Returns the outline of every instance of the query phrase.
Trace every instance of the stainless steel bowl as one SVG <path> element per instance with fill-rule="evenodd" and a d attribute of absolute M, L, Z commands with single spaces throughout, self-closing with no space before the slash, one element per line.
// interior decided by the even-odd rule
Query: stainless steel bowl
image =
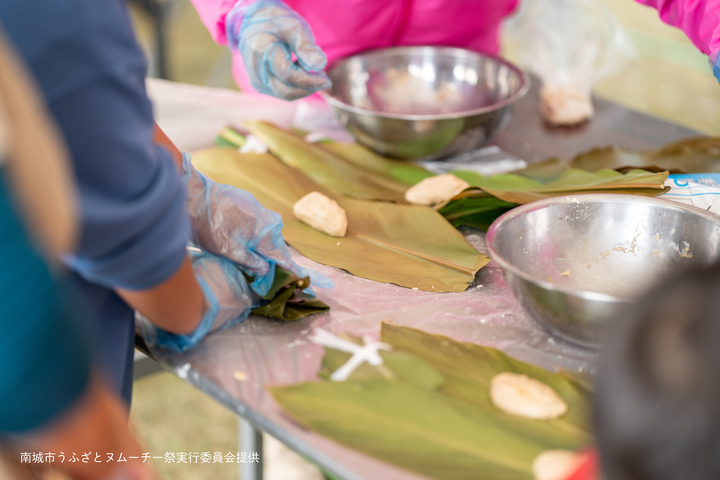
<path fill-rule="evenodd" d="M 595 346 L 600 334 L 601 324 L 660 280 L 673 273 L 693 265 L 709 265 L 720 260 L 720 217 L 696 208 L 661 199 L 624 195 L 579 195 L 547 199 L 518 207 L 498 218 L 488 229 L 487 240 L 491 257 L 503 267 L 506 278 L 516 297 L 529 313 L 560 336 L 580 344 Z"/>
<path fill-rule="evenodd" d="M 510 115 L 512 104 L 527 92 L 529 82 L 525 73 L 511 64 L 498 58 L 459 48 L 418 46 L 414 47 L 399 47 L 370 51 L 340 60 L 327 72 L 334 86 L 321 94 L 334 109 L 340 121 L 359 142 L 382 154 L 400 158 L 436 159 L 466 152 L 479 146 L 504 126 Z"/>

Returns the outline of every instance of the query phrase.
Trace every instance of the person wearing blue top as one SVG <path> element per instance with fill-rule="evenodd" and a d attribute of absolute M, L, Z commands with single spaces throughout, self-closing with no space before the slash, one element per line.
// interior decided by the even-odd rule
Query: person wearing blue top
<path fill-rule="evenodd" d="M 135 40 L 124 0 L 35 0 L 31 2 L 0 0 L 0 23 L 38 83 L 43 96 L 68 145 L 78 185 L 81 210 L 81 232 L 77 252 L 64 258 L 75 274 L 75 282 L 94 325 L 94 349 L 128 404 L 131 395 L 135 308 L 156 325 L 171 334 L 162 337 L 168 347 L 178 350 L 194 346 L 204 334 L 243 319 L 264 301 L 260 298 L 272 282 L 276 265 L 312 279 L 315 287 L 332 285 L 293 262 L 281 236 L 281 217 L 263 208 L 246 192 L 212 183 L 192 168 L 188 158 L 175 157 L 155 140 L 152 107 L 145 90 L 146 63 Z M 189 240 L 213 254 L 190 259 L 185 252 Z M 232 213 L 233 225 L 222 222 L 223 212 Z M 241 271 L 255 279 L 248 285 Z"/>
<path fill-rule="evenodd" d="M 23 467 L 22 452 L 52 452 L 123 451 L 127 455 L 139 456 L 143 452 L 128 430 L 125 409 L 115 394 L 101 381 L 93 363 L 81 310 L 71 303 L 68 288 L 62 285 L 62 270 L 57 263 L 59 256 L 71 252 L 76 246 L 78 224 L 73 182 L 62 143 L 42 107 L 27 74 L 8 48 L 0 30 L 0 188 L 0 288 L 3 293 L 0 297 L 0 427 L 0 478 L 12 480 Z M 153 474 L 140 462 L 122 464 L 101 462 L 90 465 L 65 462 L 57 466 L 77 480 L 105 479 L 146 480 Z"/>
<path fill-rule="evenodd" d="M 78 273 L 75 280 L 91 316 L 101 320 L 96 323 L 100 340 L 97 350 L 125 398 L 129 400 L 132 383 L 131 371 L 134 342 L 134 312 L 114 291 L 115 287 L 141 289 L 159 284 L 177 270 L 183 260 L 189 232 L 189 221 L 182 214 L 184 202 L 183 189 L 169 153 L 152 142 L 152 110 L 144 88 L 145 61 L 132 39 L 127 14 L 120 1 L 41 1 L 34 2 L 0 1 L 0 22 L 37 81 L 49 109 L 63 134 L 72 156 L 81 201 L 82 229 L 76 254 L 68 258 L 68 264 Z"/>

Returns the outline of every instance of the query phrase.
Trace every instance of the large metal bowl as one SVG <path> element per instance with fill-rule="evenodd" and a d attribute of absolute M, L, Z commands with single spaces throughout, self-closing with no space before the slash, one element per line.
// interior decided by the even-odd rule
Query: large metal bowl
<path fill-rule="evenodd" d="M 477 147 L 492 137 L 509 119 L 512 104 L 527 92 L 529 82 L 525 73 L 511 64 L 498 58 L 459 48 L 418 46 L 414 47 L 399 47 L 370 51 L 340 60 L 327 72 L 333 83 L 332 88 L 320 93 L 334 109 L 340 121 L 358 141 L 381 154 L 402 158 L 436 159 L 466 152 Z"/>
<path fill-rule="evenodd" d="M 580 344 L 595 346 L 599 340 L 601 324 L 660 280 L 673 273 L 694 265 L 707 266 L 720 260 L 720 217 L 696 208 L 661 199 L 624 195 L 579 195 L 547 199 L 518 207 L 498 218 L 488 229 L 487 240 L 491 257 L 503 267 L 506 278 L 516 297 L 530 314 L 560 336 Z"/>

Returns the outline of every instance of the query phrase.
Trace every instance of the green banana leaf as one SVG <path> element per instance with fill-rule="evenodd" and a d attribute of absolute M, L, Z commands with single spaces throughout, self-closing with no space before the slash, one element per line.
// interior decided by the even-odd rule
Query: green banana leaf
<path fill-rule="evenodd" d="M 308 277 L 300 278 L 293 273 L 280 268 L 276 268 L 274 281 L 267 294 L 262 298 L 271 302 L 253 310 L 252 314 L 267 316 L 288 321 L 294 321 L 311 314 L 329 310 L 329 306 L 315 297 L 301 291 L 311 284 Z"/>
<path fill-rule="evenodd" d="M 292 133 L 265 122 L 253 121 L 245 123 L 253 135 L 259 137 L 282 162 L 302 172 L 315 182 L 341 194 L 360 199 L 392 201 L 405 204 L 404 194 L 409 186 L 391 177 L 369 169 L 361 168 L 319 145 L 309 143 Z"/>
<path fill-rule="evenodd" d="M 230 184 L 250 192 L 266 207 L 282 215 L 284 222 L 283 237 L 302 254 L 320 263 L 344 269 L 359 277 L 421 290 L 439 292 L 460 292 L 465 290 L 473 280 L 476 272 L 490 261 L 488 257 L 480 254 L 438 213 L 430 208 L 390 203 L 365 201 L 339 196 L 316 184 L 298 171 L 288 167 L 271 155 L 241 154 L 232 148 L 213 148 L 194 153 L 193 162 L 198 169 L 217 182 Z M 348 232 L 345 237 L 335 238 L 318 231 L 295 219 L 291 209 L 295 202 L 311 191 L 319 191 L 335 199 L 346 212 L 348 219 Z"/>
<path fill-rule="evenodd" d="M 303 425 L 350 447 L 380 459 L 433 478 L 444 480 L 532 480 L 531 465 L 534 458 L 547 449 L 544 445 L 522 437 L 506 429 L 483 411 L 438 393 L 382 377 L 352 382 L 312 382 L 291 386 L 270 388 L 271 394 L 287 413 Z"/>
<path fill-rule="evenodd" d="M 566 170 L 569 168 L 568 164 L 555 157 L 528 165 L 526 168 L 512 172 L 512 173 L 536 180 L 542 183 L 547 183 L 556 179 Z"/>
<path fill-rule="evenodd" d="M 428 171 L 409 160 L 392 159 L 384 157 L 357 143 L 346 143 L 329 140 L 321 140 L 318 145 L 359 168 L 375 174 L 380 174 L 391 180 L 396 180 L 409 187 L 428 177 L 432 177 L 434 173 Z M 215 139 L 215 147 L 242 147 L 246 141 L 244 135 L 231 127 L 224 127 Z M 297 136 L 302 137 L 305 132 L 293 131 Z"/>
<path fill-rule="evenodd" d="M 215 146 L 222 147 L 234 147 L 238 148 L 244 146 L 247 141 L 245 137 L 242 133 L 235 129 L 231 127 L 224 127 L 219 133 L 216 137 L 214 142 Z"/>
<path fill-rule="evenodd" d="M 585 421 L 580 422 L 580 417 L 587 414 L 588 397 L 587 392 L 559 373 L 552 373 L 509 357 L 494 349 L 458 342 L 448 338 L 405 327 L 383 324 L 381 340 L 393 346 L 393 352 L 381 352 L 385 364 L 379 367 L 363 365 L 345 382 L 324 381 L 268 388 L 272 395 L 285 411 L 304 426 L 350 447 L 388 462 L 433 478 L 447 480 L 532 480 L 531 465 L 534 458 L 544 451 L 556 448 L 581 449 L 589 440 Z M 570 409 L 564 418 L 568 425 L 561 425 L 558 420 L 547 422 L 525 419 L 520 423 L 513 422 L 518 418 L 503 413 L 489 404 L 488 384 L 493 375 L 504 371 L 524 373 L 551 386 L 567 401 Z M 321 372 L 323 378 L 347 360 L 350 355 L 327 348 Z"/>
<path fill-rule="evenodd" d="M 483 231 L 487 231 L 492 222 L 500 216 L 510 210 L 518 206 L 517 203 L 506 202 L 497 198 L 488 195 L 487 196 L 460 198 L 450 202 L 439 211 L 453 226 L 457 227 L 465 225 L 477 228 Z"/>
<path fill-rule="evenodd" d="M 584 193 L 625 193 L 650 196 L 660 195 L 668 191 L 669 187 L 664 187 L 664 183 L 668 176 L 668 172 L 653 173 L 647 171 L 636 169 L 624 174 L 608 169 L 599 170 L 595 172 L 590 172 L 580 169 L 570 169 L 561 173 L 558 178 L 548 183 L 544 183 L 513 173 L 485 177 L 474 172 L 462 171 L 454 172 L 455 175 L 465 180 L 472 186 L 482 190 L 476 191 L 478 196 L 482 196 L 486 193 L 510 203 L 524 204 L 545 198 Z M 471 191 L 466 191 L 461 194 L 465 198 L 475 196 Z"/>
<path fill-rule="evenodd" d="M 434 174 L 423 168 L 407 160 L 392 159 L 381 156 L 365 147 L 359 144 L 355 143 L 327 142 L 320 145 L 325 149 L 330 151 L 336 155 L 362 169 L 394 179 L 402 183 L 407 187 L 411 186 L 428 177 L 434 176 Z"/>
<path fill-rule="evenodd" d="M 352 382 L 312 382 L 292 386 L 271 388 L 270 392 L 287 413 L 304 426 L 350 447 L 380 459 L 433 478 L 444 480 L 532 480 L 531 465 L 534 458 L 547 449 L 544 445 L 510 432 L 483 411 L 438 393 L 407 384 L 383 378 L 374 378 Z"/>
<path fill-rule="evenodd" d="M 634 168 L 640 168 L 651 171 L 668 171 L 672 174 L 693 173 L 720 173 L 720 138 L 706 137 L 688 139 L 670 144 L 659 149 L 640 152 L 635 152 L 615 147 L 597 148 L 581 154 L 574 158 L 570 165 L 574 168 L 581 168 L 591 171 L 608 168 L 623 171 Z"/>
<path fill-rule="evenodd" d="M 590 172 L 579 169 L 569 169 L 568 165 L 557 159 L 550 159 L 514 173 L 485 177 L 469 170 L 452 172 L 474 187 L 457 196 L 452 201 L 435 206 L 455 228 L 464 225 L 486 230 L 495 219 L 517 205 L 549 197 L 594 192 L 657 196 L 669 190 L 662 185 L 668 173 L 654 173 L 630 170 L 623 175 L 608 169 Z M 383 200 L 404 203 L 404 192 L 408 187 L 434 174 L 410 162 L 385 158 L 357 144 L 325 142 L 321 145 L 309 144 L 295 134 L 262 122 L 249 122 L 251 131 L 270 145 L 272 151 L 284 162 L 300 170 L 318 183 L 344 195 L 359 198 Z M 220 134 L 223 139 L 244 138 L 233 129 L 226 129 Z"/>
<path fill-rule="evenodd" d="M 390 352 L 384 351 L 379 352 L 384 362 L 382 366 L 372 366 L 367 363 L 361 364 L 349 377 L 349 381 L 360 381 L 375 378 L 384 378 L 404 382 L 426 390 L 435 390 L 445 382 L 444 378 L 431 366 L 417 356 L 400 351 L 395 350 Z M 326 349 L 318 377 L 328 379 L 332 373 L 338 369 L 350 359 L 351 354 L 329 348 Z M 361 345 L 359 341 L 354 342 Z"/>
<path fill-rule="evenodd" d="M 577 448 L 589 442 L 591 437 L 588 421 L 589 417 L 587 390 L 577 382 L 560 373 L 550 372 L 539 367 L 512 358 L 499 350 L 474 344 L 459 342 L 445 336 L 428 334 L 420 330 L 383 323 L 381 333 L 381 341 L 387 343 L 400 350 L 418 356 L 439 372 L 446 380 L 440 389 L 442 393 L 488 411 L 502 419 L 508 427 L 526 435 L 548 440 L 553 439 L 564 448 Z M 565 400 L 569 407 L 568 414 L 558 419 L 542 422 L 517 417 L 499 411 L 491 404 L 488 389 L 492 377 L 501 372 L 511 372 L 525 374 L 550 386 Z"/>
<path fill-rule="evenodd" d="M 411 186 L 426 178 L 434 175 L 434 174 L 408 160 L 391 159 L 379 155 L 358 143 L 346 143 L 329 140 L 322 140 L 318 145 L 359 168 L 371 173 L 382 175 L 391 180 L 396 180 L 407 186 Z M 232 127 L 225 127 L 215 139 L 215 146 L 230 146 L 241 147 L 246 141 L 244 136 Z M 293 131 L 297 136 L 302 137 L 304 132 Z"/>
<path fill-rule="evenodd" d="M 593 172 L 577 169 L 559 169 L 559 162 L 550 159 L 546 165 L 530 172 L 535 178 L 527 177 L 518 173 L 513 173 L 484 177 L 474 172 L 462 171 L 452 172 L 457 176 L 464 179 L 473 187 L 461 193 L 439 209 L 440 213 L 455 226 L 468 225 L 485 231 L 496 218 L 520 204 L 556 196 L 572 195 L 584 193 L 609 193 L 657 196 L 669 191 L 669 187 L 663 187 L 668 172 L 653 173 L 642 170 L 633 170 L 624 174 L 608 169 Z M 559 172 L 553 180 L 544 183 L 536 178 L 552 176 Z"/>

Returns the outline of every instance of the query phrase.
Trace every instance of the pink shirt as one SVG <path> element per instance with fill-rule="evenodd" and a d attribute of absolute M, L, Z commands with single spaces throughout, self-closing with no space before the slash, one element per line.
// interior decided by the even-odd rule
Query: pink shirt
<path fill-rule="evenodd" d="M 366 50 L 390 46 L 409 45 L 440 45 L 461 47 L 496 55 L 499 49 L 498 33 L 501 20 L 513 11 L 519 0 L 285 0 L 285 3 L 305 18 L 311 27 L 317 43 L 326 54 L 330 66 L 337 59 Z M 216 42 L 223 44 L 227 43 L 225 18 L 238 0 L 191 0 Z M 236 80 L 244 91 L 252 91 L 239 54 L 233 50 L 233 69 Z"/>
<path fill-rule="evenodd" d="M 654 8 L 658 11 L 663 22 L 682 29 L 687 36 L 701 52 L 715 59 L 720 48 L 720 0 L 635 0 L 640 3 Z"/>
<path fill-rule="evenodd" d="M 501 20 L 514 10 L 519 0 L 287 0 L 284 2 L 307 20 L 312 29 L 318 44 L 326 54 L 330 65 L 339 58 L 370 49 L 400 45 L 440 45 L 461 47 L 496 55 L 499 48 L 498 34 Z M 636 0 L 658 10 L 663 21 L 682 29 L 700 50 L 714 59 L 720 49 L 720 0 Z M 238 0 L 191 0 L 214 39 L 223 45 L 227 42 L 225 18 Z M 239 54 L 233 49 L 235 79 L 244 91 L 252 91 Z"/>

